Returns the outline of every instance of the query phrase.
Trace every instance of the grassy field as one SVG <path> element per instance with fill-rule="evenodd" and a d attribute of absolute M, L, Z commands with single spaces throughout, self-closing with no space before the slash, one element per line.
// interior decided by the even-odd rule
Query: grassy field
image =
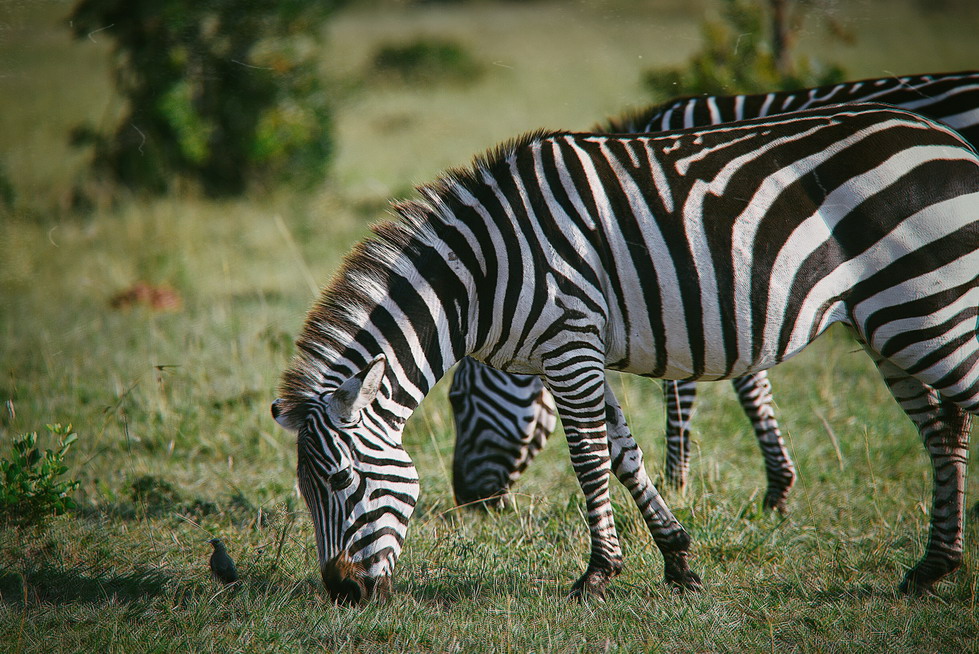
<path fill-rule="evenodd" d="M 604 603 L 571 603 L 565 594 L 587 563 L 587 541 L 580 494 L 561 438 L 556 436 L 519 484 L 512 509 L 479 516 L 453 509 L 450 484 L 451 422 L 443 381 L 411 420 L 404 438 L 422 476 L 422 493 L 389 603 L 334 607 L 319 584 L 309 517 L 295 493 L 295 446 L 268 416 L 268 406 L 312 295 L 370 223 L 384 217 L 386 201 L 504 139 L 536 127 L 584 128 L 604 116 L 646 102 L 639 73 L 648 66 L 678 64 L 697 47 L 699 12 L 708 2 L 588 2 L 486 2 L 408 7 L 396 2 L 357 2 L 333 22 L 325 62 L 342 89 L 338 117 L 339 154 L 332 178 L 316 191 L 219 202 L 183 197 L 123 201 L 115 208 L 78 215 L 65 208 L 68 190 L 85 160 L 65 145 L 68 129 L 84 120 L 103 124 L 121 109 L 107 74 L 109 41 L 98 34 L 72 43 L 66 26 L 70 2 L 5 2 L 0 7 L 0 163 L 18 190 L 17 205 L 0 213 L 0 456 L 14 437 L 55 422 L 73 423 L 80 438 L 70 453 L 71 474 L 81 481 L 77 510 L 41 528 L 0 529 L 0 650 L 45 652 L 218 651 L 827 651 L 977 651 L 978 531 L 969 525 L 964 568 L 940 586 L 939 599 L 909 600 L 895 593 L 900 576 L 922 554 L 930 508 L 931 472 L 922 447 L 870 364 L 844 333 L 835 330 L 772 374 L 779 415 L 800 475 L 785 519 L 759 510 L 765 482 L 760 455 L 728 383 L 702 385 L 689 490 L 666 497 L 694 539 L 693 565 L 707 584 L 703 594 L 674 595 L 663 583 L 661 559 L 624 490 L 613 489 L 627 566 Z M 973 68 L 979 63 L 979 9 L 918 14 L 915 3 L 849 2 L 840 17 L 858 39 L 851 47 L 824 40 L 815 25 L 802 35 L 804 50 L 842 63 L 854 77 Z M 371 78 L 366 65 L 378 45 L 420 36 L 458 38 L 486 69 L 473 83 L 412 88 Z M 663 459 L 661 393 L 652 381 L 617 376 L 620 398 L 653 473 Z M 112 309 L 112 296 L 140 281 L 171 285 L 183 298 L 180 310 Z M 232 592 L 215 586 L 206 571 L 210 537 L 224 538 L 244 580 Z"/>

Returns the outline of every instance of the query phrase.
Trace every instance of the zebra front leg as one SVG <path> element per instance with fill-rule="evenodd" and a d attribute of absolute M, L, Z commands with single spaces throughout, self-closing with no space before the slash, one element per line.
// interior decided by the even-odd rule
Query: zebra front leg
<path fill-rule="evenodd" d="M 935 583 L 961 566 L 963 549 L 963 521 L 965 486 L 971 416 L 955 404 L 942 396 L 935 389 L 921 383 L 878 355 L 871 353 L 891 393 L 917 427 L 931 460 L 933 468 L 933 499 L 930 530 L 925 553 L 921 560 L 907 572 L 899 588 L 901 592 L 913 595 L 933 595 Z"/>
<path fill-rule="evenodd" d="M 690 427 L 696 390 L 696 382 L 664 380 L 662 385 L 666 410 L 666 449 L 665 480 L 668 485 L 681 491 L 685 489 L 689 470 L 689 449 Z"/>
<path fill-rule="evenodd" d="M 585 497 L 591 549 L 588 567 L 572 588 L 570 596 L 578 598 L 591 597 L 603 598 L 607 583 L 622 570 L 622 551 L 615 528 L 609 492 L 609 479 L 611 467 L 605 421 L 604 396 L 605 374 L 602 368 L 579 369 L 571 375 L 559 372 L 556 378 L 548 377 L 546 382 L 555 400 L 564 428 L 574 471 Z"/>
<path fill-rule="evenodd" d="M 664 558 L 665 581 L 681 589 L 698 590 L 702 588 L 701 578 L 688 567 L 690 537 L 671 512 L 649 478 L 643 463 L 643 453 L 632 436 L 620 407 L 610 387 L 606 384 L 606 425 L 612 462 L 612 469 L 619 480 L 630 492 L 652 536 Z"/>
<path fill-rule="evenodd" d="M 765 371 L 736 378 L 732 382 L 744 412 L 752 424 L 764 459 L 767 481 L 767 489 L 763 504 L 764 509 L 774 509 L 783 514 L 787 512 L 786 503 L 789 490 L 795 484 L 796 474 L 793 463 L 785 447 L 774 412 L 770 381 Z"/>

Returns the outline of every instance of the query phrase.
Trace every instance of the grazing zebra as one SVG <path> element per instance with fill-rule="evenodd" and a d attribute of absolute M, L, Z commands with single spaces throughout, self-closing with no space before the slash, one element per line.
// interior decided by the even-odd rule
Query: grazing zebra
<path fill-rule="evenodd" d="M 538 377 L 508 375 L 465 357 L 458 365 L 449 390 L 457 429 L 453 469 L 453 486 L 457 504 L 477 506 L 504 502 L 509 490 L 543 446 L 555 426 L 553 400 Z M 876 101 L 899 106 L 950 125 L 979 149 L 979 71 L 962 72 L 862 80 L 815 88 L 759 95 L 705 96 L 679 99 L 616 118 L 596 127 L 595 131 L 618 133 L 645 133 L 702 126 L 842 103 Z M 785 512 L 788 493 L 797 477 L 774 414 L 770 380 L 765 370 L 731 380 L 745 414 L 752 423 L 764 460 L 768 485 L 762 506 Z M 689 467 L 689 434 L 696 389 L 696 382 L 664 380 L 662 385 L 666 408 L 666 449 L 665 482 L 681 490 L 687 483 Z"/>
<path fill-rule="evenodd" d="M 958 72 L 868 79 L 800 90 L 751 95 L 713 96 L 699 96 L 676 99 L 664 104 L 651 106 L 609 121 L 595 130 L 616 133 L 657 132 L 718 124 L 846 103 L 879 102 L 897 106 L 940 121 L 953 128 L 973 143 L 979 141 L 979 71 Z"/>
<path fill-rule="evenodd" d="M 833 323 L 847 324 L 873 358 L 891 392 L 921 433 L 935 472 L 932 524 L 924 557 L 904 576 L 903 591 L 922 594 L 962 563 L 962 513 L 970 415 L 979 412 L 979 155 L 952 130 L 917 115 L 883 105 L 848 105 L 661 135 L 532 134 L 418 190 L 424 200 L 396 205 L 399 219 L 375 227 L 375 236 L 358 245 L 308 315 L 271 411 L 278 422 L 297 434 L 299 487 L 312 516 L 321 574 L 331 597 L 344 603 L 387 594 L 419 490 L 418 475 L 401 441 L 405 422 L 439 378 L 466 354 L 508 372 L 542 375 L 554 398 L 567 437 L 572 465 L 585 497 L 590 538 L 590 562 L 571 594 L 600 596 L 623 564 L 608 490 L 612 472 L 630 491 L 663 557 L 667 582 L 695 590 L 702 584 L 688 564 L 690 539 L 651 482 L 605 372 L 607 368 L 658 378 L 725 379 L 767 369 L 796 354 Z"/>
<path fill-rule="evenodd" d="M 456 367 L 449 393 L 457 436 L 453 459 L 453 489 L 457 504 L 479 506 L 506 503 L 506 490 L 512 486 L 545 443 L 557 425 L 557 415 L 553 398 L 537 376 L 510 374 L 482 364 L 469 357 L 464 357 Z"/>

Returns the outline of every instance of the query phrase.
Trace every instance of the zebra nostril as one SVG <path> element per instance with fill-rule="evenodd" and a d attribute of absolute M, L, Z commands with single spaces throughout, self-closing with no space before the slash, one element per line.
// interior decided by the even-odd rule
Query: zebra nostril
<path fill-rule="evenodd" d="M 379 581 L 366 576 L 363 564 L 351 561 L 345 553 L 341 553 L 331 561 L 326 562 L 321 565 L 321 573 L 324 585 L 334 602 L 339 604 L 352 605 L 373 597 Z M 390 591 L 390 583 L 388 579 L 387 587 L 381 584 L 384 594 Z"/>
<path fill-rule="evenodd" d="M 324 584 L 332 600 L 338 604 L 356 604 L 363 600 L 367 594 L 363 583 L 358 579 L 344 576 L 336 567 L 324 566 L 321 571 Z"/>
<path fill-rule="evenodd" d="M 346 468 L 332 475 L 329 479 L 329 483 L 334 490 L 342 490 L 350 486 L 353 480 L 352 474 L 349 468 Z"/>

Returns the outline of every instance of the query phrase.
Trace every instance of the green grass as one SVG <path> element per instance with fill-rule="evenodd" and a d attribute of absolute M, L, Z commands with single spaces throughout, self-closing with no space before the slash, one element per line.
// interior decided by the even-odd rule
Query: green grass
<path fill-rule="evenodd" d="M 866 358 L 841 331 L 833 331 L 772 374 L 779 415 L 800 474 L 786 520 L 759 511 L 765 480 L 757 447 L 727 383 L 701 386 L 689 490 L 666 497 L 694 538 L 693 564 L 708 586 L 700 595 L 675 595 L 662 582 L 662 563 L 625 491 L 613 489 L 627 565 L 604 604 L 569 602 L 564 595 L 585 566 L 588 549 L 579 493 L 561 437 L 555 437 L 518 485 L 513 509 L 480 517 L 453 509 L 450 489 L 451 423 L 443 382 L 410 422 L 404 438 L 422 476 L 422 493 L 389 602 L 348 609 L 332 605 L 318 580 L 309 517 L 294 491 L 295 443 L 269 419 L 268 406 L 315 287 L 327 280 L 347 250 L 384 211 L 385 201 L 503 139 L 536 127 L 584 128 L 607 114 L 645 102 L 638 73 L 648 65 L 680 63 L 696 46 L 698 5 L 610 0 L 604 3 L 478 3 L 412 8 L 381 1 L 339 15 L 324 60 L 346 84 L 338 117 L 340 151 L 332 181 L 303 198 L 284 193 L 219 203 L 178 196 L 146 201 L 123 198 L 117 207 L 80 215 L 65 209 L 64 197 L 85 159 L 64 145 L 70 126 L 117 112 L 107 74 L 107 40 L 70 42 L 64 23 L 68 2 L 11 3 L 0 8 L 7 29 L 0 44 L 0 156 L 19 193 L 16 208 L 0 216 L 0 437 L 5 441 L 53 422 L 72 423 L 80 437 L 69 453 L 70 472 L 81 481 L 78 510 L 39 529 L 0 529 L 0 649 L 7 651 L 266 651 L 275 649 L 365 651 L 972 651 L 977 641 L 977 530 L 968 527 L 965 567 L 939 588 L 940 599 L 916 601 L 895 594 L 900 576 L 922 553 L 930 507 L 930 470 L 922 447 Z M 807 32 L 813 50 L 842 61 L 854 76 L 974 67 L 976 14 L 918 16 L 907 6 L 874 1 L 853 3 L 848 21 L 859 42 L 835 51 Z M 420 89 L 364 82 L 371 56 L 382 42 L 436 36 L 461 42 L 487 70 L 474 84 Z M 619 395 L 654 476 L 661 469 L 663 416 L 657 382 L 617 376 Z M 172 284 L 184 298 L 179 313 L 110 309 L 110 298 L 138 280 Z M 216 587 L 206 571 L 212 536 L 224 538 L 244 580 L 235 592 Z"/>

